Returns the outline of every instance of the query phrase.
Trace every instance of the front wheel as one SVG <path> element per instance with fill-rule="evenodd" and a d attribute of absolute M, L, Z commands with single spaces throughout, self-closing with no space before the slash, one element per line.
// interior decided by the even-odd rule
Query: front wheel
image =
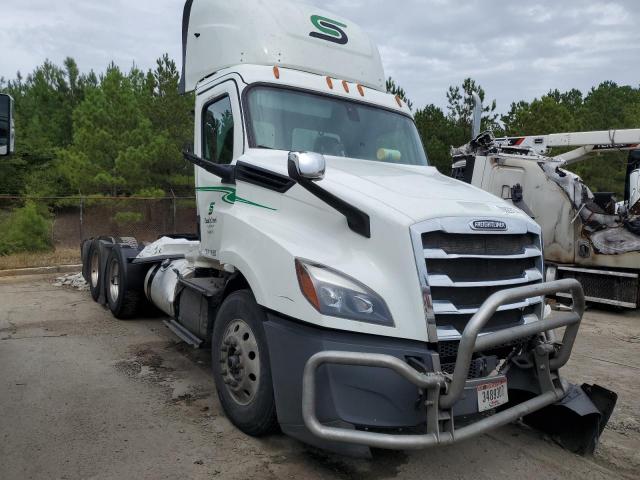
<path fill-rule="evenodd" d="M 247 434 L 253 436 L 263 436 L 277 429 L 277 418 L 267 343 L 263 327 L 266 316 L 249 290 L 233 292 L 222 304 L 215 320 L 212 338 L 213 373 L 219 399 L 227 416 L 234 425 Z"/>

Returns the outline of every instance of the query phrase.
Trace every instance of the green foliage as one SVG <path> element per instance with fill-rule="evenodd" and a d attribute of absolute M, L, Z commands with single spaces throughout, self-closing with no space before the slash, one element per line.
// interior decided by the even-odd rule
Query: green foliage
<path fill-rule="evenodd" d="M 484 107 L 482 130 L 492 130 L 496 136 L 540 135 L 554 133 L 632 128 L 640 128 L 640 88 L 618 85 L 612 82 L 604 82 L 584 95 L 577 88 L 562 92 L 556 89 L 541 97 L 530 102 L 522 101 L 512 103 L 509 111 L 498 120 L 495 101 Z M 471 93 L 476 92 L 484 101 L 485 93 L 481 86 L 471 79 L 465 79 L 461 86 L 451 86 L 447 94 L 448 107 L 446 112 L 434 105 L 429 105 L 415 112 L 416 125 L 428 153 L 431 164 L 437 167 L 443 174 L 449 174 L 451 170 L 450 148 L 467 143 L 470 139 L 473 104 Z M 606 153 L 587 159 L 569 167 L 576 173 L 595 191 L 615 192 L 619 198 L 623 198 L 627 153 Z M 406 99 L 406 92 L 390 78 L 387 83 L 387 89 L 392 93 L 399 93 Z M 550 154 L 563 153 L 559 150 Z"/>
<path fill-rule="evenodd" d="M 157 61 L 156 69 L 145 73 L 134 67 L 127 75 L 112 63 L 99 78 L 93 72 L 81 76 L 73 59 L 67 59 L 62 68 L 47 62 L 24 80 L 19 74 L 17 80 L 6 82 L 0 79 L 0 90 L 5 90 L 16 99 L 17 156 L 0 164 L 0 194 L 25 194 L 41 196 L 94 195 L 129 196 L 146 189 L 172 191 L 187 194 L 193 192 L 193 169 L 186 166 L 180 151 L 193 139 L 193 95 L 181 96 L 178 91 L 179 73 L 174 62 L 166 54 Z"/>
<path fill-rule="evenodd" d="M 486 95 L 484 89 L 471 78 L 467 78 L 463 82 L 461 86 L 451 86 L 447 92 L 448 106 L 448 118 L 455 124 L 466 128 L 471 132 L 472 119 L 473 115 L 474 105 L 472 94 L 477 93 L 484 104 Z M 496 112 L 497 104 L 494 99 L 490 104 L 483 107 L 482 126 L 483 131 L 491 130 L 495 132 L 500 129 L 498 122 L 498 115 Z"/>
<path fill-rule="evenodd" d="M 430 164 L 438 168 L 439 171 L 444 174 L 449 174 L 451 170 L 451 159 L 450 152 L 451 146 L 460 146 L 468 142 L 470 139 L 471 130 L 466 125 L 454 122 L 450 117 L 446 116 L 441 109 L 433 105 L 430 105 L 417 111 L 415 115 L 415 121 L 419 132 L 429 156 Z"/>
<path fill-rule="evenodd" d="M 134 224 L 142 222 L 144 218 L 144 215 L 138 212 L 119 212 L 114 216 L 114 220 L 119 226 L 124 227 Z"/>
<path fill-rule="evenodd" d="M 151 188 L 145 188 L 139 191 L 135 195 L 136 197 L 145 198 L 161 199 L 166 197 L 166 192 L 162 189 L 150 187 Z"/>
<path fill-rule="evenodd" d="M 471 128 L 473 109 L 472 93 L 477 93 L 484 101 L 485 93 L 481 86 L 471 79 L 466 79 L 461 86 L 451 86 L 447 94 L 448 102 L 448 109 L 447 113 L 434 105 L 429 105 L 416 111 L 415 116 L 416 125 L 429 156 L 430 164 L 438 168 L 441 173 L 448 175 L 451 171 L 451 160 L 450 151 L 452 146 L 461 146 L 471 140 Z M 494 100 L 490 106 L 485 107 L 482 122 L 483 129 L 501 132 L 500 128 L 497 122 L 496 103 Z"/>
<path fill-rule="evenodd" d="M 27 201 L 24 207 L 16 209 L 6 218 L 0 222 L 0 255 L 5 255 L 18 252 L 27 251 L 43 251 L 51 249 L 51 232 L 52 222 L 47 212 L 39 211 L 37 205 L 32 201 Z"/>
<path fill-rule="evenodd" d="M 505 126 L 505 133 L 509 136 L 532 135 L 540 135 L 544 134 L 576 131 L 577 127 L 575 117 L 563 103 L 558 101 L 551 96 L 544 96 L 540 99 L 535 99 L 532 103 L 522 102 L 512 104 L 511 109 L 502 119 Z"/>
<path fill-rule="evenodd" d="M 640 127 L 640 89 L 627 86 L 619 86 L 612 82 L 605 82 L 590 90 L 586 96 L 576 89 L 565 92 L 554 90 L 540 99 L 536 99 L 530 103 L 524 102 L 513 103 L 509 112 L 502 117 L 506 132 L 509 136 L 532 135 L 577 131 L 591 131 Z M 570 169 L 582 177 L 583 181 L 594 191 L 615 192 L 619 198 L 623 198 L 627 153 L 609 153 L 589 158 L 570 167 Z"/>

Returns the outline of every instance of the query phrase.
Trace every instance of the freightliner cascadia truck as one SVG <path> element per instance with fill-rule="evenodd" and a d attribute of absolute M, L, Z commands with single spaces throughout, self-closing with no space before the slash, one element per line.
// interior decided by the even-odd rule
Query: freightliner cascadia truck
<path fill-rule="evenodd" d="M 416 449 L 458 442 L 519 419 L 541 429 L 572 451 L 592 452 L 615 404 L 616 394 L 596 385 L 571 386 L 558 372 L 568 362 L 584 309 L 584 294 L 575 279 L 545 283 L 540 226 L 514 206 L 479 189 L 440 174 L 429 163 L 408 106 L 401 99 L 385 92 L 385 75 L 377 47 L 359 26 L 341 17 L 309 6 L 274 0 L 187 0 L 183 21 L 183 89 L 195 92 L 195 144 L 184 157 L 195 166 L 199 238 L 166 236 L 147 246 L 130 237 L 99 237 L 82 242 L 83 271 L 95 300 L 106 305 L 117 318 L 132 318 L 149 303 L 169 316 L 166 325 L 181 339 L 196 347 L 211 346 L 213 376 L 220 401 L 228 418 L 245 433 L 259 437 L 277 429 L 308 444 L 350 455 L 368 455 L 371 448 Z M 545 316 L 545 295 L 567 293 L 573 297 L 572 309 Z M 553 332 L 564 327 L 562 339 Z"/>

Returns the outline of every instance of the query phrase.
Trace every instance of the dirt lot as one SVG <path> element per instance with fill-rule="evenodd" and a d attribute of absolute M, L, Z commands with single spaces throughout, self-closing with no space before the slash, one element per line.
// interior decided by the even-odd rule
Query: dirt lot
<path fill-rule="evenodd" d="M 355 460 L 318 452 L 281 435 L 259 440 L 248 438 L 232 427 L 221 411 L 209 373 L 208 351 L 195 351 L 178 342 L 157 318 L 125 322 L 114 320 L 106 310 L 91 301 L 89 293 L 54 287 L 50 278 L 26 278 L 0 280 L 0 479 L 63 479 L 306 478 L 382 479 L 387 478 L 468 478 L 481 479 L 530 478 L 587 479 L 636 478 L 640 467 L 640 318 L 636 313 L 615 314 L 593 310 L 587 313 L 572 361 L 563 371 L 573 382 L 597 382 L 618 392 L 621 399 L 594 458 L 584 458 L 565 452 L 538 433 L 515 424 L 453 447 L 419 452 L 376 452 L 373 461 Z"/>

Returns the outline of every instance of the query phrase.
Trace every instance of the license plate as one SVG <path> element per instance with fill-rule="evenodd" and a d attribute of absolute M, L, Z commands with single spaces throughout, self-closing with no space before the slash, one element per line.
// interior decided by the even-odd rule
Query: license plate
<path fill-rule="evenodd" d="M 507 383 L 506 379 L 505 379 L 477 386 L 478 406 L 480 412 L 482 412 L 493 409 L 501 405 L 508 403 L 508 398 Z"/>

